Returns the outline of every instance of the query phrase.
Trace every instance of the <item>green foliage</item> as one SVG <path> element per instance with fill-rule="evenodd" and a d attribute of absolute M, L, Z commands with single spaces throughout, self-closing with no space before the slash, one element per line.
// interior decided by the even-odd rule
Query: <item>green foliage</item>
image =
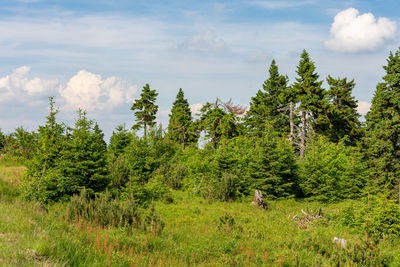
<path fill-rule="evenodd" d="M 107 169 L 109 174 L 110 180 L 109 189 L 114 195 L 118 195 L 121 191 L 122 192 L 129 180 L 130 172 L 130 171 L 127 165 L 127 161 L 124 154 L 122 154 L 118 156 L 114 156 L 113 154 L 109 156 L 107 165 Z"/>
<path fill-rule="evenodd" d="M 128 198 L 123 202 L 119 201 L 117 198 L 113 199 L 111 194 L 107 191 L 97 195 L 93 199 L 88 197 L 88 193 L 84 190 L 82 190 L 79 195 L 73 195 L 66 208 L 66 218 L 70 221 L 75 221 L 81 219 L 91 222 L 94 222 L 104 227 L 115 226 L 115 227 L 130 226 L 139 228 L 141 225 L 141 213 L 138 205 L 132 197 Z"/>
<path fill-rule="evenodd" d="M 64 127 L 56 122 L 56 115 L 58 112 L 54 105 L 54 101 L 53 97 L 49 97 L 49 114 L 45 125 L 39 127 L 39 136 L 38 147 L 34 154 L 32 159 L 27 164 L 27 171 L 24 180 L 25 195 L 29 198 L 33 198 L 45 203 L 56 199 L 60 196 L 58 191 L 57 182 L 61 174 L 58 168 L 59 167 L 61 151 L 65 142 L 65 138 L 63 135 Z"/>
<path fill-rule="evenodd" d="M 125 129 L 125 125 L 118 125 L 112 135 L 110 139 L 110 143 L 108 147 L 108 151 L 112 153 L 116 156 L 118 156 L 122 153 L 123 153 L 125 148 L 130 144 L 131 138 L 130 134 L 126 128 Z"/>
<path fill-rule="evenodd" d="M 342 79 L 338 78 L 336 79 L 328 75 L 327 81 L 330 87 L 327 93 L 330 103 L 328 115 L 330 124 L 329 128 L 325 133 L 333 142 L 337 142 L 347 136 L 349 139 L 349 143 L 354 145 L 356 140 L 360 137 L 360 126 L 359 116 L 357 110 L 357 102 L 352 95 L 352 92 L 355 86 L 354 80 L 348 81 L 346 77 Z"/>
<path fill-rule="evenodd" d="M 277 131 L 282 135 L 286 135 L 289 131 L 289 119 L 286 115 L 288 106 L 287 98 L 284 97 L 287 87 L 288 80 L 287 76 L 280 75 L 275 60 L 272 60 L 269 70 L 269 78 L 262 84 L 263 91 L 259 90 L 256 95 L 257 96 L 251 98 L 250 108 L 244 119 L 245 124 L 249 133 L 261 136 L 265 130 L 267 122 Z"/>
<path fill-rule="evenodd" d="M 22 126 L 15 129 L 15 131 L 7 135 L 0 132 L 0 154 L 8 160 L 14 160 L 18 162 L 24 163 L 32 158 L 37 148 L 38 144 L 38 134 L 34 132 L 29 132 L 22 127 Z"/>
<path fill-rule="evenodd" d="M 319 75 L 315 72 L 316 68 L 314 62 L 311 61 L 308 53 L 304 49 L 303 51 L 296 72 L 298 76 L 292 86 L 296 96 L 300 111 L 309 115 L 308 119 L 311 127 L 316 133 L 322 133 L 326 130 L 327 122 L 326 110 L 328 106 L 328 102 L 326 99 L 326 91 L 321 86 L 323 81 L 318 81 Z"/>
<path fill-rule="evenodd" d="M 135 115 L 137 123 L 133 125 L 132 129 L 137 130 L 143 127 L 145 137 L 147 134 L 147 128 L 148 126 L 152 127 L 156 124 L 155 120 L 157 111 L 158 111 L 158 107 L 155 103 L 157 95 L 156 90 L 151 90 L 149 84 L 146 84 L 143 88 L 140 98 L 135 100 L 130 110 L 136 110 Z"/>
<path fill-rule="evenodd" d="M 57 182 L 57 188 L 61 195 L 72 195 L 77 193 L 84 188 L 90 193 L 99 192 L 105 189 L 109 182 L 109 179 L 106 166 L 107 147 L 104 141 L 104 136 L 97 124 L 86 118 L 86 113 L 79 110 L 75 126 L 70 137 L 63 147 L 62 154 L 62 159 L 59 165 L 59 170 L 61 174 Z"/>
<path fill-rule="evenodd" d="M 168 137 L 175 142 L 179 142 L 181 144 L 183 149 L 191 143 L 197 143 L 198 138 L 199 136 L 194 124 L 192 121 L 191 111 L 187 99 L 184 98 L 184 94 L 182 89 L 180 88 L 172 107 L 169 121 L 168 130 Z"/>
<path fill-rule="evenodd" d="M 6 143 L 6 137 L 2 131 L 1 130 L 0 128 L 0 150 L 1 152 L 4 147 Z"/>
<path fill-rule="evenodd" d="M 253 155 L 254 159 L 250 164 L 249 173 L 251 180 L 251 185 L 252 189 L 257 189 L 262 191 L 267 198 L 274 199 L 293 197 L 299 194 L 297 187 L 298 174 L 297 173 L 297 166 L 292 147 L 286 140 L 282 140 L 270 126 L 265 129 L 263 138 L 257 144 L 255 151 Z"/>
<path fill-rule="evenodd" d="M 363 189 L 367 181 L 367 169 L 360 153 L 353 147 L 346 146 L 344 141 L 337 143 L 330 142 L 325 136 L 314 135 L 309 142 L 306 152 L 306 156 L 299 161 L 300 169 L 300 185 L 305 196 L 322 201 L 337 201 L 342 199 L 362 197 Z"/>
<path fill-rule="evenodd" d="M 212 140 L 211 141 L 215 150 L 222 139 L 229 139 L 239 135 L 240 131 L 240 128 L 238 124 L 237 117 L 232 113 L 227 113 L 221 108 L 215 104 L 207 103 L 201 108 L 201 116 L 198 122 L 199 128 L 205 132 L 205 137 Z"/>
<path fill-rule="evenodd" d="M 394 54 L 391 52 L 387 61 L 387 65 L 383 67 L 386 72 L 382 82 L 377 85 L 374 97 L 372 103 L 371 109 L 366 116 L 366 122 L 367 126 L 364 141 L 365 152 L 368 159 L 370 171 L 370 179 L 376 181 L 381 191 L 389 190 L 392 194 L 393 199 L 397 198 L 398 193 L 397 190 L 399 182 L 400 172 L 400 149 L 399 145 L 400 117 L 400 50 L 397 50 Z"/>

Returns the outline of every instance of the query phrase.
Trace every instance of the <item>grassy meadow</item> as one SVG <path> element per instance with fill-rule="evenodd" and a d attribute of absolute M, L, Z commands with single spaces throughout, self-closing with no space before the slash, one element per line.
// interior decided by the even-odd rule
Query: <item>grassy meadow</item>
<path fill-rule="evenodd" d="M 138 229 L 131 227 L 102 227 L 98 224 L 77 218 L 73 221 L 65 220 L 66 204 L 52 205 L 47 213 L 38 203 L 24 201 L 19 197 L 20 182 L 25 168 L 18 166 L 0 166 L 0 266 L 398 266 L 400 262 L 400 239 L 388 239 L 378 243 L 366 242 L 366 236 L 356 232 L 343 225 L 341 213 L 344 209 L 360 204 L 355 201 L 349 201 L 338 204 L 324 204 L 291 200 L 270 202 L 271 210 L 265 211 L 250 204 L 251 198 L 231 203 L 211 201 L 179 191 L 172 191 L 173 202 L 158 201 L 153 203 L 157 212 L 166 225 L 161 232 Z M 312 213 L 322 207 L 322 218 L 308 223 L 301 223 L 302 210 Z M 347 242 L 346 248 L 333 242 L 334 237 L 345 238 Z"/>

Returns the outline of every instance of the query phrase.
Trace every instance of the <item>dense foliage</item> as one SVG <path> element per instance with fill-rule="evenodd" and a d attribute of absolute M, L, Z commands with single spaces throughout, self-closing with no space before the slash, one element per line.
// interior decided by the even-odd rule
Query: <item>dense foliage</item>
<path fill-rule="evenodd" d="M 243 199 L 260 190 L 269 199 L 305 198 L 309 200 L 329 203 L 349 199 L 355 199 L 370 205 L 348 213 L 347 225 L 354 225 L 376 236 L 399 232 L 399 211 L 395 203 L 400 200 L 400 149 L 399 145 L 400 119 L 400 50 L 390 54 L 385 67 L 386 74 L 377 86 L 370 111 L 367 115 L 365 126 L 360 123 L 356 100 L 352 94 L 356 82 L 344 78 L 326 77 L 329 89 L 325 89 L 308 52 L 303 50 L 296 72 L 296 80 L 290 85 L 287 76 L 279 73 L 277 63 L 273 60 L 269 69 L 269 75 L 258 92 L 251 100 L 248 112 L 244 114 L 245 109 L 219 99 L 203 105 L 197 118 L 193 118 L 189 103 L 180 88 L 172 106 L 168 127 L 164 130 L 154 122 L 158 108 L 156 101 L 158 93 L 146 83 L 139 98 L 135 100 L 131 109 L 135 111 L 136 122 L 130 131 L 123 125 L 117 126 L 111 137 L 108 146 L 98 124 L 88 119 L 85 111 L 78 110 L 78 117 L 73 127 L 69 127 L 56 121 L 57 110 L 53 98 L 50 98 L 50 111 L 44 126 L 40 126 L 37 132 L 29 132 L 21 127 L 10 134 L 0 133 L 1 161 L 6 162 L 8 157 L 22 158 L 27 169 L 23 184 L 24 196 L 37 200 L 43 204 L 71 199 L 76 202 L 82 201 L 91 207 L 97 205 L 109 205 L 116 213 L 108 216 L 125 216 L 125 207 L 115 203 L 134 201 L 138 207 L 146 207 L 155 200 L 171 203 L 174 190 L 186 191 L 210 200 L 231 201 Z M 89 214 L 82 214 L 75 210 L 73 214 L 91 220 Z M 76 197 L 83 189 L 87 196 Z M 370 195 L 376 195 L 374 201 L 369 201 Z M 143 128 L 144 134 L 136 132 Z M 126 223 L 124 219 L 115 224 Z"/>

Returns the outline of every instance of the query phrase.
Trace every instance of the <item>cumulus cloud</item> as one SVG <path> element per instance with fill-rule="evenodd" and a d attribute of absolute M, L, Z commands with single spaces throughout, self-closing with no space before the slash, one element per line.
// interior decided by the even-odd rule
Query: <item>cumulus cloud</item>
<path fill-rule="evenodd" d="M 395 37 L 397 29 L 395 22 L 383 17 L 376 19 L 372 13 L 359 14 L 359 11 L 353 8 L 349 8 L 340 12 L 334 17 L 334 21 L 330 30 L 331 38 L 325 42 L 326 47 L 332 50 L 342 52 L 372 51 L 383 45 L 385 41 L 392 39 Z"/>
<path fill-rule="evenodd" d="M 199 113 L 201 108 L 204 106 L 200 103 L 198 103 L 190 105 L 190 110 L 191 108 L 192 115 L 195 115 Z"/>
<path fill-rule="evenodd" d="M 90 112 L 107 109 L 110 109 L 125 102 L 131 102 L 136 91 L 136 86 L 129 87 L 123 80 L 113 76 L 103 80 L 101 76 L 97 74 L 94 74 L 85 70 L 81 70 L 69 80 L 65 86 L 60 86 L 58 92 L 65 101 L 64 109 L 76 109 L 80 108 Z"/>
<path fill-rule="evenodd" d="M 213 32 L 209 31 L 197 35 L 182 43 L 178 46 L 178 48 L 185 49 L 192 51 L 218 51 L 223 50 L 227 48 L 226 43 L 222 39 L 215 36 Z"/>
<path fill-rule="evenodd" d="M 54 89 L 57 86 L 58 82 L 57 80 L 44 80 L 37 77 L 31 79 L 27 78 L 31 68 L 27 66 L 23 66 L 16 69 L 10 74 L 0 78 L 0 102 L 15 100 L 23 101 L 29 104 L 33 104 L 36 98 L 44 95 L 44 93 L 48 93 Z"/>
<path fill-rule="evenodd" d="M 370 110 L 371 104 L 365 101 L 359 101 L 358 104 L 357 110 L 360 115 L 366 115 L 369 110 Z"/>

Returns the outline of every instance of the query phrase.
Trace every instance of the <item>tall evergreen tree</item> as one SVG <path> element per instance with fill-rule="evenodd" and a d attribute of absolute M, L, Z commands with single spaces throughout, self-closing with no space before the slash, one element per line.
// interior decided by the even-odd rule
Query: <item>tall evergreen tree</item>
<path fill-rule="evenodd" d="M 284 140 L 274 131 L 272 127 L 267 125 L 262 139 L 258 143 L 253 156 L 253 160 L 249 165 L 249 174 L 253 188 L 261 190 L 271 199 L 292 197 L 298 195 L 297 184 L 297 165 L 293 150 L 288 141 Z"/>
<path fill-rule="evenodd" d="M 300 142 L 300 157 L 304 156 L 307 134 L 308 123 L 309 125 L 317 133 L 323 132 L 327 126 L 327 122 L 326 111 L 328 103 L 325 97 L 326 92 L 321 86 L 323 81 L 318 81 L 319 76 L 315 71 L 316 68 L 314 64 L 310 59 L 309 55 L 304 49 L 296 72 L 298 76 L 293 85 L 293 89 L 295 90 L 299 104 L 299 109 L 301 113 L 301 125 L 302 123 Z"/>
<path fill-rule="evenodd" d="M 24 187 L 28 198 L 34 198 L 44 203 L 57 199 L 59 195 L 58 190 L 58 179 L 60 175 L 58 168 L 60 161 L 60 154 L 66 138 L 63 136 L 64 128 L 62 125 L 56 122 L 56 115 L 59 111 L 55 106 L 54 98 L 49 96 L 49 114 L 45 125 L 39 127 L 39 136 L 38 147 L 34 154 L 32 159 L 27 164 L 27 171 L 24 180 Z"/>
<path fill-rule="evenodd" d="M 197 141 L 198 135 L 194 128 L 194 125 L 192 121 L 191 111 L 187 99 L 184 98 L 184 91 L 180 88 L 173 105 L 170 116 L 168 128 L 168 137 L 174 141 L 182 144 L 183 150 L 187 144 L 192 143 Z"/>
<path fill-rule="evenodd" d="M 84 188 L 90 193 L 102 191 L 107 185 L 109 181 L 107 174 L 106 161 L 106 156 L 107 148 L 103 138 L 104 136 L 96 123 L 93 127 L 94 122 L 87 119 L 85 112 L 79 110 L 76 122 L 70 138 L 66 144 L 62 152 L 62 160 L 60 164 L 61 177 L 59 181 L 58 186 L 60 193 L 65 196 L 73 194 Z"/>
<path fill-rule="evenodd" d="M 381 190 L 386 189 L 394 195 L 397 193 L 400 205 L 400 49 L 393 54 L 392 51 L 387 60 L 387 65 L 383 67 L 386 73 L 383 77 L 383 82 L 379 83 L 376 88 L 375 94 L 372 101 L 371 109 L 366 116 L 366 122 L 367 126 L 366 133 L 365 144 L 367 148 L 366 152 L 369 158 L 371 177 L 380 187 Z"/>
<path fill-rule="evenodd" d="M 136 110 L 135 115 L 137 123 L 131 129 L 137 130 L 143 127 L 145 137 L 147 134 L 147 128 L 148 126 L 152 127 L 156 124 L 155 120 L 157 111 L 158 111 L 158 107 L 155 103 L 157 95 L 156 90 L 151 90 L 149 84 L 146 84 L 143 88 L 140 99 L 136 99 L 132 105 L 131 110 Z"/>
<path fill-rule="evenodd" d="M 325 134 L 334 142 L 337 142 L 347 135 L 351 145 L 360 137 L 360 125 L 359 116 L 357 110 L 358 102 L 352 95 L 352 91 L 355 86 L 354 80 L 348 81 L 346 78 L 342 79 L 338 78 L 336 79 L 328 75 L 327 81 L 330 87 L 327 94 L 331 103 L 328 113 L 330 125 L 329 131 Z"/>
<path fill-rule="evenodd" d="M 269 78 L 262 84 L 263 90 L 258 90 L 257 95 L 251 98 L 250 108 L 245 117 L 245 123 L 249 131 L 258 135 L 262 135 L 266 126 L 266 123 L 270 124 L 275 130 L 281 134 L 287 134 L 289 131 L 289 119 L 285 114 L 288 108 L 287 98 L 282 96 L 287 88 L 287 84 L 288 80 L 287 76 L 280 75 L 275 60 L 272 60 L 269 70 Z"/>

